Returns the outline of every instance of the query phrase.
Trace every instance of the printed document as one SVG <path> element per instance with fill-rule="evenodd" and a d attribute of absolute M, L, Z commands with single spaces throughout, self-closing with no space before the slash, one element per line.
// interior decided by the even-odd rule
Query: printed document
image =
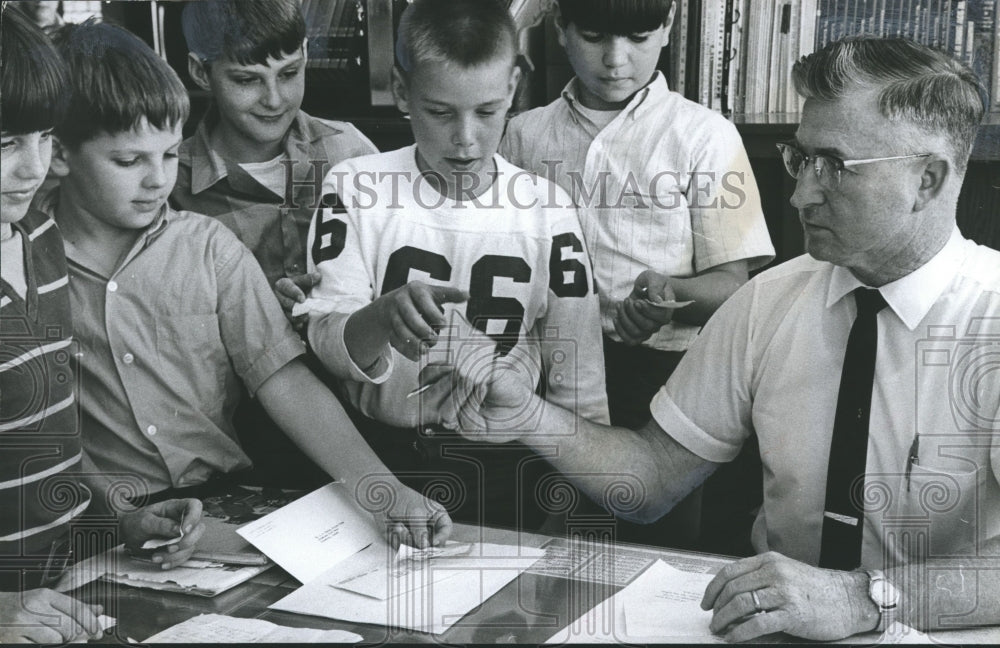
<path fill-rule="evenodd" d="M 308 583 L 342 561 L 373 543 L 385 547 L 382 535 L 376 527 L 373 517 L 358 506 L 342 484 L 331 483 L 269 514 L 238 529 L 238 533 L 302 583 Z"/>

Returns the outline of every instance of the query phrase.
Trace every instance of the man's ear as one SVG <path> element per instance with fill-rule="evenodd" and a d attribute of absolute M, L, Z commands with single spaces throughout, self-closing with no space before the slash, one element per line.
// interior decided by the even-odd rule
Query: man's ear
<path fill-rule="evenodd" d="M 57 136 L 52 136 L 52 152 L 50 166 L 50 173 L 61 178 L 68 176 L 70 171 L 68 162 L 69 152 Z"/>
<path fill-rule="evenodd" d="M 399 111 L 405 114 L 409 114 L 409 95 L 407 82 L 403 75 L 402 71 L 398 67 L 394 66 L 392 70 L 391 84 L 391 88 L 395 103 Z"/>
<path fill-rule="evenodd" d="M 199 88 L 205 91 L 210 91 L 209 72 L 204 62 L 191 51 L 188 55 L 188 71 L 191 78 Z"/>
<path fill-rule="evenodd" d="M 920 177 L 920 183 L 915 200 L 913 210 L 920 211 L 928 207 L 942 192 L 954 170 L 950 160 L 935 155 L 931 157 L 929 161 L 925 163 L 923 171 Z"/>
<path fill-rule="evenodd" d="M 302 46 L 303 61 L 305 64 L 308 60 L 308 37 L 303 39 Z"/>

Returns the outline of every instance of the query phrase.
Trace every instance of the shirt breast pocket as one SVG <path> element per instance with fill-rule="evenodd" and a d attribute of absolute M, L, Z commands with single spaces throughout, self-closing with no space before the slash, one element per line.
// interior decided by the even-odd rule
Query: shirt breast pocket
<path fill-rule="evenodd" d="M 989 470 L 989 465 L 978 465 L 971 459 L 957 461 L 949 461 L 947 468 L 930 465 L 915 464 L 901 485 L 901 520 L 905 520 L 904 526 L 912 526 L 910 537 L 911 550 L 923 544 L 923 552 L 929 549 L 931 555 L 950 555 L 957 549 L 972 547 L 976 539 L 977 531 L 983 522 L 977 518 L 978 502 L 985 489 L 985 480 Z M 922 543 L 917 539 L 925 533 L 927 539 Z"/>
<path fill-rule="evenodd" d="M 169 385 L 178 396 L 193 405 L 198 404 L 203 408 L 207 407 L 209 412 L 221 407 L 225 395 L 229 361 L 221 336 L 218 316 L 214 313 L 167 315 L 158 317 L 156 323 L 157 356 L 160 364 L 161 380 Z"/>

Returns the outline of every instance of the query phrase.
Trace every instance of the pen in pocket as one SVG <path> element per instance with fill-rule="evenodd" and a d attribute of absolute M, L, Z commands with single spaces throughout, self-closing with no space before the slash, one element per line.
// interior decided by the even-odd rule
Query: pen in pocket
<path fill-rule="evenodd" d="M 907 485 L 907 492 L 910 492 L 911 484 L 911 477 L 912 467 L 919 464 L 919 432 L 915 433 L 915 434 L 909 450 L 906 466 L 905 474 Z"/>

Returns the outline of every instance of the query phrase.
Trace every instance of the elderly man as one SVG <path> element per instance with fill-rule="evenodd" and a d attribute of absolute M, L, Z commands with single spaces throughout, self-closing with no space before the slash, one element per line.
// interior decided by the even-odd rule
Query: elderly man
<path fill-rule="evenodd" d="M 645 521 L 658 518 L 723 462 L 733 459 L 748 436 L 757 435 L 763 466 L 764 499 L 751 536 L 758 555 L 727 565 L 708 586 L 702 605 L 714 611 L 712 630 L 736 642 L 778 631 L 810 639 L 830 640 L 886 627 L 894 618 L 921 629 L 1000 623 L 1000 253 L 965 240 L 956 228 L 954 211 L 983 106 L 980 84 L 969 70 L 946 55 L 905 40 L 862 37 L 835 42 L 797 63 L 793 73 L 798 91 L 807 98 L 794 142 L 779 145 L 787 171 L 798 180 L 792 201 L 799 211 L 809 253 L 755 277 L 720 308 L 651 406 L 653 421 L 637 431 L 595 425 L 538 400 L 508 372 L 494 371 L 488 379 L 438 366 L 425 370 L 425 382 L 447 373 L 428 393 L 451 403 L 464 434 L 503 440 L 517 438 L 537 449 L 547 448 L 551 461 L 594 499 L 623 517 Z M 503 423 L 535 409 L 531 430 L 505 431 Z M 621 483 L 633 483 L 636 497 L 621 499 Z M 472 419 L 488 422 L 476 432 Z"/>

